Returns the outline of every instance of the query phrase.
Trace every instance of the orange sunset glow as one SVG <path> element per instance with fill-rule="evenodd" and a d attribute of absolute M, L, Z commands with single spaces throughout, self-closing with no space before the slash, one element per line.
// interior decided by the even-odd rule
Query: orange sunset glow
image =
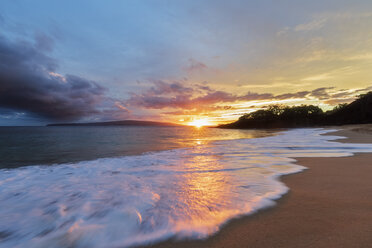
<path fill-rule="evenodd" d="M 372 0 L 62 0 L 0 0 L 0 248 L 179 248 L 336 248 L 372 247 Z"/>
<path fill-rule="evenodd" d="M 263 109 L 272 104 L 295 105 L 315 105 L 326 111 L 340 104 L 352 102 L 360 95 L 372 90 L 371 82 L 372 48 L 372 9 L 366 0 L 361 5 L 345 3 L 331 4 L 289 3 L 250 1 L 245 2 L 235 1 L 230 2 L 216 1 L 159 4 L 142 2 L 130 4 L 125 1 L 118 6 L 108 5 L 103 8 L 99 3 L 73 6 L 73 9 L 85 8 L 84 18 L 76 14 L 66 22 L 64 12 L 46 11 L 40 12 L 36 6 L 29 6 L 22 9 L 10 2 L 0 4 L 6 15 L 0 14 L 0 24 L 4 33 L 0 42 L 0 49 L 4 46 L 4 67 L 4 78 L 0 92 L 0 109 L 4 109 L 4 114 L 0 113 L 0 125 L 41 125 L 49 123 L 133 120 L 169 122 L 199 127 L 228 123 L 236 120 L 244 114 Z M 15 26 L 22 27 L 24 22 L 30 33 L 13 30 Z M 63 9 L 67 7 L 50 3 L 44 8 Z M 147 19 L 141 21 L 133 17 L 144 13 Z M 35 22 L 33 28 L 27 26 L 33 19 L 46 21 Z M 27 85 L 32 85 L 32 91 L 19 89 L 29 89 Z M 100 20 L 90 13 L 98 13 Z M 6 59 L 16 55 L 14 61 Z M 60 20 L 51 24 L 48 20 Z M 95 27 L 90 31 L 84 27 Z M 208 9 L 208 16 L 202 11 Z"/>
<path fill-rule="evenodd" d="M 190 126 L 194 126 L 198 128 L 200 128 L 206 126 L 212 126 L 213 124 L 207 119 L 197 119 L 192 121 L 188 123 L 186 123 Z"/>

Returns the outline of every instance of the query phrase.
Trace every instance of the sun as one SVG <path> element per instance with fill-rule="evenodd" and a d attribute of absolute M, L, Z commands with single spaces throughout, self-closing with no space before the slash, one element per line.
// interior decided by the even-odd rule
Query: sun
<path fill-rule="evenodd" d="M 212 124 L 206 119 L 196 119 L 198 120 L 193 120 L 193 121 L 188 123 L 188 125 L 198 127 L 196 128 L 200 128 L 204 126 L 209 126 Z"/>

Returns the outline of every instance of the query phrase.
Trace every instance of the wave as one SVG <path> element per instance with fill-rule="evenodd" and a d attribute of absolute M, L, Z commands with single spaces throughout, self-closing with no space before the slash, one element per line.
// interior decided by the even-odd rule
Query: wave
<path fill-rule="evenodd" d="M 222 224 L 231 219 L 244 215 L 251 214 L 260 209 L 274 205 L 276 200 L 289 190 L 278 178 L 282 175 L 299 172 L 307 168 L 295 164 L 295 157 L 331 157 L 350 156 L 356 152 L 372 152 L 372 144 L 350 144 L 331 142 L 340 137 L 320 135 L 330 131 L 321 129 L 293 129 L 274 136 L 260 138 L 220 141 L 194 147 L 150 153 L 142 155 L 100 159 L 76 163 L 47 166 L 30 166 L 14 169 L 0 169 L 0 247 L 124 247 L 147 244 L 170 238 L 205 238 L 219 230 Z"/>

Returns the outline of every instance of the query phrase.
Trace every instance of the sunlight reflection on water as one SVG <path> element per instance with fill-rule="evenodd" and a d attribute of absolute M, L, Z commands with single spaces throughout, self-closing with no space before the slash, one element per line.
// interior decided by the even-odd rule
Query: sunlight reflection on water
<path fill-rule="evenodd" d="M 274 200 L 278 198 L 289 189 L 277 179 L 281 175 L 302 171 L 304 167 L 294 164 L 294 157 L 313 157 L 324 156 L 329 157 L 348 156 L 355 152 L 372 152 L 372 144 L 348 144 L 332 142 L 336 137 L 319 135 L 326 131 L 318 129 L 296 129 L 284 132 L 279 135 L 254 139 L 245 139 L 210 142 L 190 148 L 185 148 L 125 157 L 100 159 L 72 164 L 64 164 L 53 166 L 29 166 L 16 169 L 0 170 L 0 230 L 1 236 L 0 247 L 121 247 L 154 242 L 175 236 L 179 238 L 202 238 L 215 233 L 224 222 L 232 218 L 252 213 L 257 210 L 275 204 Z"/>

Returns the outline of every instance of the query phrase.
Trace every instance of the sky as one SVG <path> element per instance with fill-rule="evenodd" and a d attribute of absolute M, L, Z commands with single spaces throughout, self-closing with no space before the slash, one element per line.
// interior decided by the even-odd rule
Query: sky
<path fill-rule="evenodd" d="M 311 1 L 251 0 L 240 1 L 202 0 L 67 0 L 1 0 L 0 5 L 0 125 L 44 125 L 48 123 L 103 121 L 130 119 L 177 122 L 186 124 L 201 121 L 211 124 L 231 122 L 243 114 L 263 108 L 271 104 L 286 104 L 290 105 L 315 104 L 327 111 L 338 104 L 352 102 L 355 97 L 372 89 L 372 1 L 316 0 Z"/>

